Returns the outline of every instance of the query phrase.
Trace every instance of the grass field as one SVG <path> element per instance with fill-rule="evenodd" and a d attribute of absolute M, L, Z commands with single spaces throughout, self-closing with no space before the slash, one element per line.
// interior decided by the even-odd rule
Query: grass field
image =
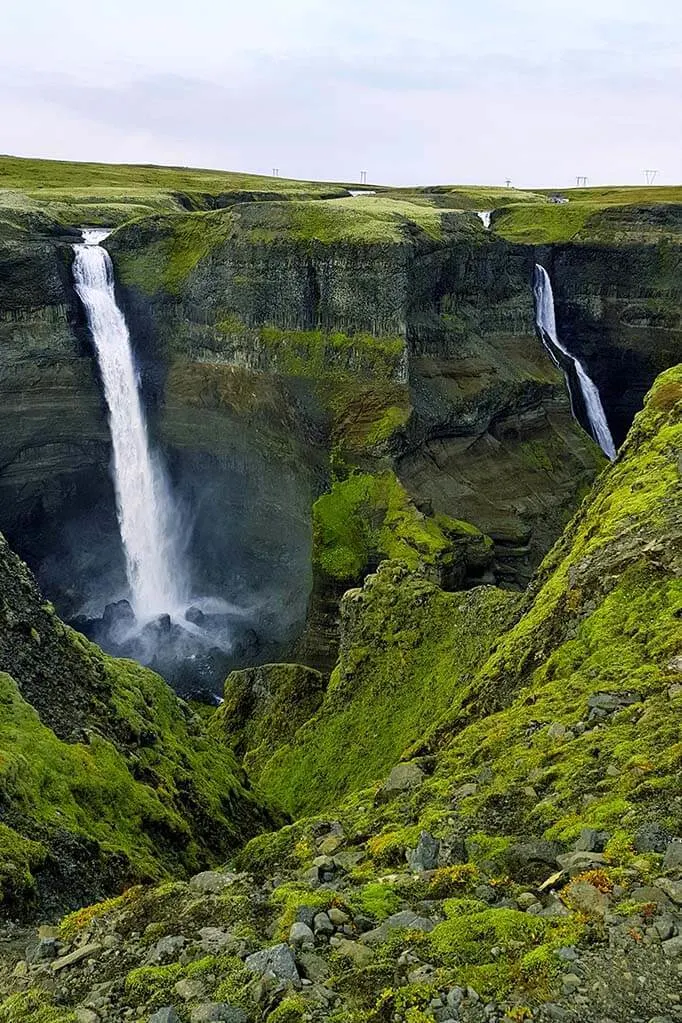
<path fill-rule="evenodd" d="M 674 210 L 682 201 L 682 186 L 605 186 L 597 188 L 527 190 L 486 186 L 433 185 L 409 188 L 306 181 L 216 170 L 158 166 L 68 162 L 0 156 L 0 226 L 4 236 L 26 231 L 52 231 L 86 224 L 116 226 L 135 218 L 157 214 L 184 214 L 244 203 L 242 230 L 256 240 L 264 241 L 287 237 L 324 241 L 399 241 L 411 224 L 436 241 L 442 236 L 445 211 L 496 210 L 491 231 L 509 241 L 536 244 L 581 240 L 654 240 L 681 233 L 675 215 L 651 216 L 651 208 Z M 349 189 L 373 190 L 377 195 L 351 198 Z M 548 199 L 557 190 L 568 202 L 556 206 Z M 262 210 L 254 211 L 254 200 L 270 200 Z M 621 216 L 613 211 L 619 206 L 625 211 Z"/>

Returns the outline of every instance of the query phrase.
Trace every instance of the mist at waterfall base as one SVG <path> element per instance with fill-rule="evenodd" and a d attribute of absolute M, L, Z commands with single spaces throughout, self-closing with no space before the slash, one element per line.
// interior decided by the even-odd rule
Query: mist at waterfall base
<path fill-rule="evenodd" d="M 609 460 L 613 461 L 616 457 L 616 450 L 598 389 L 580 360 L 570 352 L 560 340 L 557 332 L 553 293 L 550 278 L 545 268 L 539 264 L 535 264 L 533 291 L 534 289 L 536 324 L 543 342 L 555 364 L 564 371 L 574 416 L 579 421 L 572 383 L 571 372 L 575 374 L 590 433 Z"/>
<path fill-rule="evenodd" d="M 113 271 L 109 255 L 101 245 L 108 231 L 89 229 L 83 231 L 83 242 L 75 246 L 73 273 L 76 290 L 84 308 L 96 354 L 107 407 L 112 446 L 112 471 L 116 501 L 116 514 L 125 563 L 126 593 L 112 591 L 103 601 L 102 615 L 93 615 L 91 607 L 71 622 L 111 653 L 132 658 L 158 671 L 185 696 L 205 696 L 216 691 L 230 666 L 257 656 L 259 640 L 249 621 L 255 609 L 235 605 L 218 596 L 192 595 L 187 548 L 192 525 L 189 511 L 173 499 L 164 466 L 150 444 L 128 329 L 115 297 Z"/>

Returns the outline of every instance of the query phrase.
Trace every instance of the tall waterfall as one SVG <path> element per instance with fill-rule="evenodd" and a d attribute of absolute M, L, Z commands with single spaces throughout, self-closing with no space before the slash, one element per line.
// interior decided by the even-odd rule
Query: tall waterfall
<path fill-rule="evenodd" d="M 562 368 L 556 356 L 555 349 L 562 353 L 573 364 L 585 406 L 591 434 L 608 458 L 612 461 L 616 458 L 616 450 L 597 387 L 587 373 L 580 360 L 569 352 L 558 338 L 556 324 L 552 286 L 548 273 L 542 265 L 536 263 L 534 274 L 534 291 L 536 324 L 546 347 L 555 363 Z M 571 380 L 566 373 L 567 384 L 573 407 L 573 397 L 571 391 Z"/>
<path fill-rule="evenodd" d="M 129 336 L 123 314 L 116 304 L 112 264 L 109 255 L 100 243 L 109 232 L 98 230 L 83 230 L 83 243 L 76 245 L 73 271 L 76 290 L 84 306 L 96 351 L 108 409 L 113 451 L 113 469 L 119 527 L 125 555 L 126 569 L 135 617 L 141 621 L 178 610 L 185 600 L 176 518 L 164 473 L 151 453 Z"/>

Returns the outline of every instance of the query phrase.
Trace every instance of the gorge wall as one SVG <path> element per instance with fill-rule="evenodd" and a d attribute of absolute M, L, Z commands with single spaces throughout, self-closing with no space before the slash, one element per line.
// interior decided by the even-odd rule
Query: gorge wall
<path fill-rule="evenodd" d="M 147 217 L 120 228 L 107 242 L 137 354 L 150 423 L 187 516 L 195 584 L 200 591 L 230 596 L 256 628 L 262 646 L 251 658 L 262 659 L 289 649 L 304 624 L 312 581 L 313 503 L 333 479 L 343 480 L 354 468 L 373 473 L 393 469 L 420 510 L 471 521 L 496 543 L 489 577 L 513 586 L 524 585 L 603 463 L 601 453 L 572 418 L 564 383 L 535 335 L 531 286 L 532 266 L 540 258 L 553 276 L 559 331 L 596 378 L 618 443 L 656 372 L 682 359 L 680 248 L 663 242 L 538 246 L 506 242 L 469 214 L 440 213 L 437 229 L 415 206 L 403 203 L 397 229 L 362 209 L 363 199 L 330 202 L 250 202 L 210 214 Z M 22 232 L 2 241 L 0 404 L 0 524 L 67 617 L 121 595 L 124 582 L 108 468 L 110 450 L 105 411 L 84 320 L 70 281 L 71 234 L 46 230 Z M 340 589 L 360 579 L 329 580 L 316 568 L 317 613 L 323 604 L 333 619 Z M 308 643 L 311 662 L 326 667 L 325 641 Z"/>

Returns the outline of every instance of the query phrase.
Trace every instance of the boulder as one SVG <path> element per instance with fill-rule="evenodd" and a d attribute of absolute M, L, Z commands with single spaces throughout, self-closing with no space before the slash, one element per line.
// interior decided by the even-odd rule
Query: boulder
<path fill-rule="evenodd" d="M 289 946 L 285 943 L 281 943 L 252 954 L 245 959 L 245 967 L 256 975 L 261 976 L 270 973 L 280 980 L 298 985 L 300 981 L 295 958 Z"/>
<path fill-rule="evenodd" d="M 412 870 L 416 872 L 423 872 L 433 870 L 438 867 L 439 860 L 440 842 L 432 836 L 426 831 L 421 831 L 418 843 L 415 849 L 407 851 L 406 856 L 409 865 Z"/>
<path fill-rule="evenodd" d="M 190 1019 L 191 1023 L 214 1023 L 214 1021 L 220 1021 L 220 1023 L 248 1023 L 248 1017 L 245 1011 L 240 1007 L 231 1006 L 227 1003 L 217 1002 L 208 1002 L 199 1005 L 193 1008 L 190 1015 Z"/>
<path fill-rule="evenodd" d="M 148 1017 L 148 1023 L 181 1023 L 180 1017 L 173 1006 L 164 1006 Z"/>
<path fill-rule="evenodd" d="M 290 929 L 288 941 L 291 946 L 304 948 L 313 948 L 315 939 L 313 930 L 305 923 L 298 921 L 293 923 Z"/>
<path fill-rule="evenodd" d="M 189 884 L 192 889 L 203 894 L 219 894 L 233 885 L 236 879 L 236 875 L 225 872 L 213 871 L 205 871 L 191 877 Z"/>
<path fill-rule="evenodd" d="M 187 939 L 181 935 L 174 935 L 172 936 L 166 936 L 158 940 L 149 950 L 147 954 L 146 961 L 147 965 L 162 965 L 177 960 L 179 955 L 186 943 Z"/>
<path fill-rule="evenodd" d="M 682 839 L 673 839 L 666 847 L 662 866 L 664 870 L 672 870 L 682 868 Z"/>
<path fill-rule="evenodd" d="M 377 798 L 381 800 L 387 800 L 400 793 L 417 788 L 422 784 L 425 778 L 425 773 L 416 763 L 410 762 L 398 763 L 391 771 L 389 776 L 380 789 Z"/>

